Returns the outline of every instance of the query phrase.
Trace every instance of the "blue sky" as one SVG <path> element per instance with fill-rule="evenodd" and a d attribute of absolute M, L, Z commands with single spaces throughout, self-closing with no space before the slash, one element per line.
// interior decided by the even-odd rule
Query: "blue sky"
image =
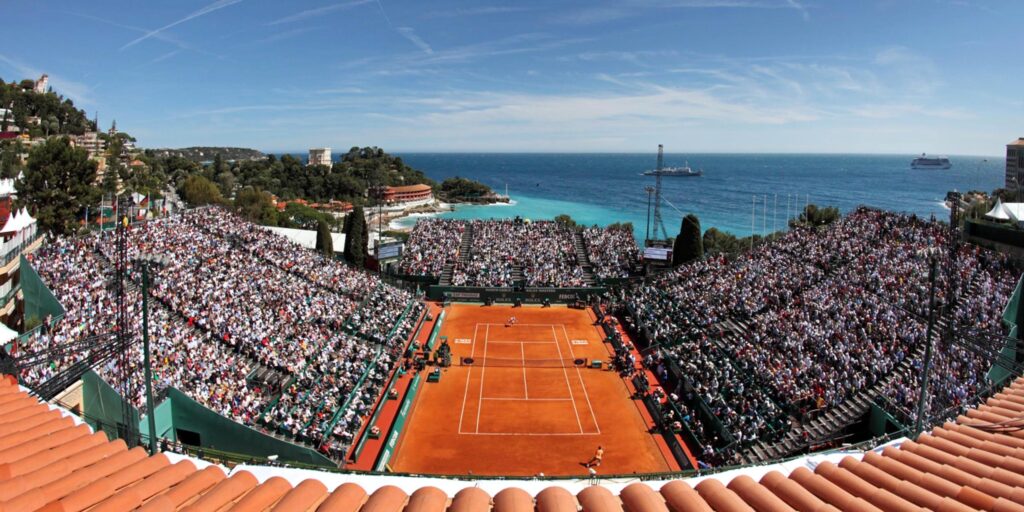
<path fill-rule="evenodd" d="M 98 110 L 102 126 L 114 119 L 145 146 L 235 145 L 275 151 L 374 144 L 395 151 L 652 151 L 661 142 L 672 152 L 805 152 L 934 153 L 999 155 L 1008 141 L 1024 134 L 1024 74 L 1018 60 L 1024 41 L 1018 22 L 1024 18 L 1024 2 L 1013 0 L 713 0 L 536 1 L 366 0 L 289 2 L 256 0 L 92 1 L 0 1 L 4 44 L 0 49 L 0 77 L 9 81 L 48 72 L 53 87 L 91 113 Z"/>

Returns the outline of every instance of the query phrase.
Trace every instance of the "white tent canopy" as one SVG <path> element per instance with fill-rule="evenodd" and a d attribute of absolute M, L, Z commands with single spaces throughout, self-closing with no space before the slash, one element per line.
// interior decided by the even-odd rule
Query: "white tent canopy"
<path fill-rule="evenodd" d="M 985 217 L 996 220 L 1009 220 L 1009 216 L 1004 209 L 1001 199 L 997 198 L 997 201 L 993 208 L 989 212 L 985 214 Z"/>
<path fill-rule="evenodd" d="M 5 344 L 18 337 L 19 334 L 4 324 L 0 323 L 0 345 Z"/>
<path fill-rule="evenodd" d="M 1003 203 L 997 199 L 997 203 L 989 212 L 985 214 L 985 217 L 991 220 L 995 220 L 1010 221 L 1024 228 L 1024 203 Z"/>

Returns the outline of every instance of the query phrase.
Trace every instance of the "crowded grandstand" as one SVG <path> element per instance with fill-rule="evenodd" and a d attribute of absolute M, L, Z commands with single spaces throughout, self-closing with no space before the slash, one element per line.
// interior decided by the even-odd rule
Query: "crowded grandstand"
<path fill-rule="evenodd" d="M 340 458 L 361 425 L 362 417 L 377 398 L 384 379 L 399 361 L 404 344 L 423 308 L 409 293 L 383 283 L 375 274 L 359 271 L 314 252 L 301 250 L 277 234 L 247 223 L 224 210 L 210 208 L 138 225 L 130 230 L 130 258 L 137 262 L 142 255 L 159 257 L 150 294 L 157 299 L 150 309 L 153 361 L 157 392 L 173 386 L 203 405 L 239 423 L 280 434 Z M 51 330 L 43 330 L 19 348 L 25 352 L 47 350 L 73 339 L 108 333 L 115 325 L 113 276 L 114 232 L 54 240 L 33 256 L 33 263 L 66 309 L 65 318 Z M 48 365 L 25 369 L 22 376 L 29 384 L 41 382 L 88 354 L 66 353 Z M 140 332 L 140 293 L 136 285 L 127 293 L 133 336 Z M 98 369 L 106 377 L 114 376 L 114 362 Z M 130 397 L 135 407 L 144 407 L 143 396 Z M 132 272 L 133 281 L 140 279 L 137 265 Z"/>
<path fill-rule="evenodd" d="M 616 282 L 593 297 L 596 325 L 606 320 L 602 311 L 617 317 L 630 341 L 616 351 L 617 368 L 627 380 L 646 370 L 652 377 L 649 392 L 659 407 L 657 414 L 703 468 L 736 464 L 757 444 L 770 444 L 795 431 L 807 438 L 806 425 L 828 411 L 841 409 L 856 396 L 870 395 L 907 423 L 914 421 L 928 320 L 931 264 L 937 267 L 935 300 L 939 329 L 961 327 L 996 338 L 1006 335 L 1001 314 L 1013 291 L 1017 276 L 1007 257 L 969 244 L 950 252 L 948 225 L 911 216 L 862 208 L 825 227 L 797 227 L 737 257 L 713 256 L 645 277 L 637 276 L 643 261 L 631 231 L 621 228 L 579 228 L 558 222 L 423 220 L 413 229 L 395 273 L 399 276 L 448 276 L 451 286 L 576 288 Z M 408 359 L 427 304 L 412 292 L 315 251 L 307 250 L 222 208 L 210 206 L 127 227 L 130 286 L 126 290 L 132 337 L 140 333 L 141 261 L 151 261 L 150 326 L 155 394 L 174 388 L 224 418 L 318 451 L 343 466 L 359 432 L 368 428 L 395 370 L 424 365 L 424 359 Z M 90 355 L 54 350 L 72 340 L 105 335 L 116 326 L 115 232 L 51 239 L 30 260 L 65 309 L 63 320 L 38 331 L 17 348 L 23 353 L 52 351 L 50 364 L 23 369 L 21 377 L 29 387 L 43 382 Z M 991 350 L 974 351 L 936 334 L 931 370 L 939 375 L 927 399 L 932 416 L 950 419 L 991 392 Z M 111 382 L 126 372 L 111 360 L 96 370 Z M 142 385 L 130 403 L 145 413 Z M 142 361 L 140 346 L 135 343 L 131 361 Z"/>
<path fill-rule="evenodd" d="M 517 218 L 501 220 L 420 220 L 411 233 L 397 271 L 402 274 L 440 278 L 448 267 L 452 276 L 447 284 L 466 287 L 510 287 L 515 286 L 568 288 L 593 286 L 598 281 L 623 279 L 636 276 L 641 259 L 640 251 L 630 229 L 623 227 L 581 227 L 557 221 L 532 221 Z"/>

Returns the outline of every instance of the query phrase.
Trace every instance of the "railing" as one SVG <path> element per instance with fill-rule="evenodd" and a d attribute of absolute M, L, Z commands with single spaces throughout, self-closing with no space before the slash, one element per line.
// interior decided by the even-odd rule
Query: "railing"
<path fill-rule="evenodd" d="M 25 249 L 33 244 L 41 238 L 41 234 L 37 231 L 37 226 L 33 225 L 18 234 L 10 240 L 0 244 L 0 266 L 6 266 L 11 263 L 14 259 L 20 256 Z"/>

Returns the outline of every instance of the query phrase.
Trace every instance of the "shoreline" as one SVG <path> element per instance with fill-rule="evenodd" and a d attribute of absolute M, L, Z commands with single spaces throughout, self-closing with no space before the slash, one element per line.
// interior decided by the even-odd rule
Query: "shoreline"
<path fill-rule="evenodd" d="M 402 220 L 436 217 L 445 213 L 457 211 L 457 207 L 492 207 L 511 206 L 518 203 L 509 197 L 507 201 L 482 203 L 476 202 L 446 202 L 438 200 L 430 205 L 422 205 L 391 214 L 384 212 L 384 220 L 387 224 L 386 231 L 393 231 L 405 233 L 411 232 L 416 222 L 407 225 L 403 224 Z"/>

